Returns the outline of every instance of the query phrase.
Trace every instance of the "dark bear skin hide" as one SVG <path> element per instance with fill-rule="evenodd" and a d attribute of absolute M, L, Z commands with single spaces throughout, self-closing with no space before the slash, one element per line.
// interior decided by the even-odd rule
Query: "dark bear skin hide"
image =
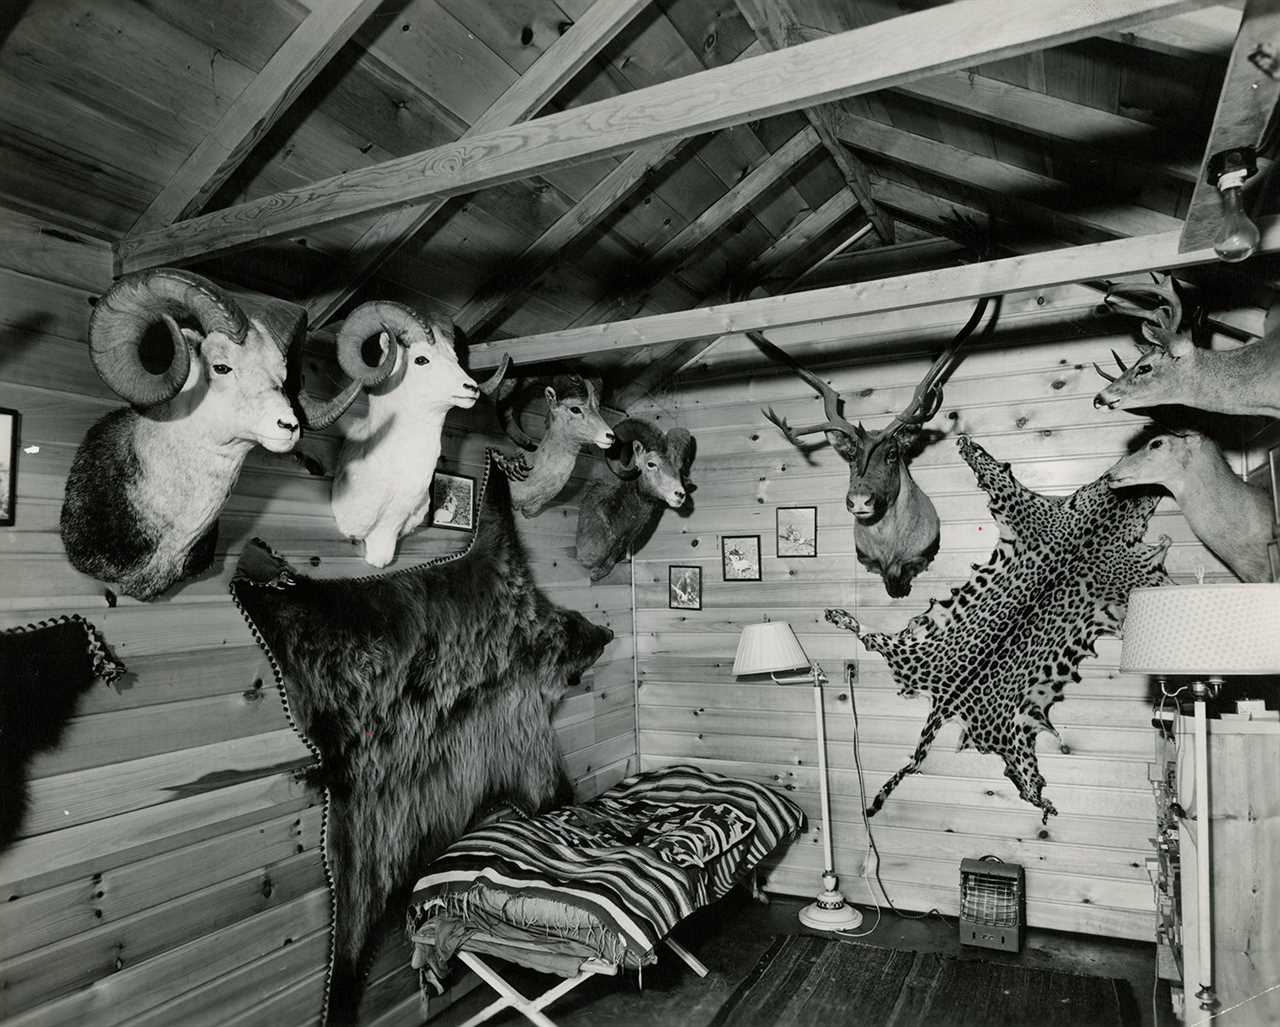
<path fill-rule="evenodd" d="M 78 617 L 71 617 L 0 633 L 0 783 L 0 853 L 18 836 L 27 807 L 26 772 L 31 760 L 38 753 L 56 748 L 80 698 L 99 677 L 110 682 L 124 673 L 124 666 L 112 656 L 94 627 Z"/>
<path fill-rule="evenodd" d="M 350 1016 L 358 1001 L 360 975 L 376 955 L 378 922 L 395 911 L 428 863 L 463 832 L 478 812 L 502 797 L 536 812 L 570 798 L 550 715 L 567 688 L 601 655 L 613 632 L 549 601 L 536 587 L 512 517 L 508 483 L 489 455 L 477 531 L 461 555 L 376 576 L 337 581 L 303 577 L 255 539 L 241 557 L 231 588 L 284 674 L 284 687 L 300 728 L 322 756 L 319 779 L 331 792 L 329 851 L 337 898 L 336 948 L 331 1013 L 338 1021 Z"/>

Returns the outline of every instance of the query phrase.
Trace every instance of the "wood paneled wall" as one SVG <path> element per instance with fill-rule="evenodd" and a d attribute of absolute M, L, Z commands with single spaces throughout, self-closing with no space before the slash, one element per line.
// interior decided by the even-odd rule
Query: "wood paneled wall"
<path fill-rule="evenodd" d="M 910 757 L 927 713 L 929 700 L 900 698 L 884 660 L 823 620 L 825 607 L 847 607 L 870 629 L 894 632 L 988 557 L 996 534 L 985 500 L 950 437 L 927 446 L 911 465 L 917 481 L 933 499 L 942 520 L 940 553 L 906 599 L 895 600 L 855 561 L 852 520 L 843 506 L 848 468 L 828 446 L 815 451 L 808 463 L 760 414 L 770 404 L 794 425 L 821 421 L 821 401 L 800 380 L 767 367 L 745 375 L 742 348 L 731 341 L 708 353 L 700 379 L 685 382 L 648 411 L 690 428 L 697 436 L 695 511 L 687 518 L 665 517 L 636 567 L 641 761 L 646 768 L 685 760 L 787 789 L 810 813 L 811 829 L 770 872 L 766 887 L 792 894 L 813 895 L 822 861 L 811 689 L 737 682 L 730 672 L 740 627 L 763 618 L 790 620 L 810 657 L 822 663 L 832 682 L 825 690 L 836 864 L 846 895 L 859 903 L 872 900 L 864 874 L 867 845 L 854 760 L 852 698 L 860 720 L 860 749 L 868 799 Z M 960 858 L 991 853 L 1027 866 L 1028 918 L 1034 925 L 1149 940 L 1152 929 L 1152 893 L 1144 865 L 1154 811 L 1147 777 L 1152 699 L 1146 677 L 1118 673 L 1119 641 L 1105 638 L 1052 715 L 1071 751 L 1064 755 L 1043 735 L 1038 755 L 1050 797 L 1062 813 L 1042 826 L 1039 811 L 1019 799 L 997 756 L 954 752 L 958 727 L 944 728 L 920 774 L 907 778 L 872 822 L 887 894 L 900 909 L 957 911 Z M 1125 452 L 1145 423 L 1131 414 L 1094 410 L 1090 402 L 1100 383 L 1090 363 L 1133 348 L 1130 335 L 1102 335 L 1095 321 L 1091 336 L 970 352 L 951 380 L 943 408 L 930 426 L 949 435 L 970 434 L 1035 490 L 1063 494 L 1093 479 Z M 821 374 L 843 392 L 846 418 L 877 428 L 905 404 L 929 360 L 913 359 L 822 367 Z M 1173 536 L 1166 567 L 1181 581 L 1203 568 L 1209 581 L 1229 575 L 1198 542 L 1170 500 L 1164 500 L 1151 524 L 1151 537 Z M 818 559 L 777 558 L 774 510 L 785 505 L 818 506 Z M 761 535 L 762 582 L 723 582 L 719 540 L 724 534 Z M 705 598 L 701 613 L 668 609 L 668 564 L 701 565 Z M 853 691 L 844 683 L 844 661 L 857 661 Z M 839 340 L 825 340 L 826 360 L 839 352 Z M 716 377 L 717 366 L 736 369 L 729 377 Z"/>
<path fill-rule="evenodd" d="M 121 402 L 96 378 L 84 342 L 90 300 L 110 282 L 110 253 L 100 241 L 0 208 L 0 404 L 22 412 L 16 525 L 0 530 L 0 629 L 76 611 L 95 623 L 132 672 L 117 688 L 97 684 L 82 703 L 61 747 L 35 761 L 30 808 L 21 839 L 0 857 L 0 1021 L 24 1025 L 205 1022 L 282 1025 L 314 1022 L 320 1008 L 332 910 L 320 856 L 321 806 L 296 776 L 312 757 L 284 716 L 268 668 L 226 589 L 243 541 L 258 534 L 311 574 L 343 576 L 370 570 L 335 528 L 328 507 L 329 477 L 310 475 L 295 461 L 253 453 L 226 507 L 215 566 L 150 605 L 122 598 L 110 606 L 103 586 L 69 567 L 57 531 L 66 470 L 86 427 Z M 594 793 L 635 768 L 634 699 L 629 566 L 593 587 L 572 557 L 576 507 L 568 504 L 521 525 L 539 582 L 553 599 L 615 629 L 615 642 L 555 715 L 567 769 L 582 794 Z M 381 1024 L 421 1022 L 416 978 L 398 931 L 379 959 L 361 1019 Z M 473 418 L 452 424 L 441 469 L 480 477 L 485 445 L 498 442 Z M 400 562 L 433 557 L 462 548 L 470 536 L 432 528 L 402 543 Z M 338 436 L 333 431 L 301 443 L 307 453 L 330 467 Z"/>

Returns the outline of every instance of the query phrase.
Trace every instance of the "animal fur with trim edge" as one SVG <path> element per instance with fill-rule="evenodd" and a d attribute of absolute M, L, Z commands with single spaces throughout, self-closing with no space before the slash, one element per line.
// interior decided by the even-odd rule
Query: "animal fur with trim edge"
<path fill-rule="evenodd" d="M 613 633 L 576 612 L 556 606 L 537 588 L 515 528 L 507 481 L 489 452 L 476 532 L 464 552 L 430 563 L 364 578 L 317 580 L 298 573 L 258 539 L 247 545 L 230 587 L 278 668 L 300 728 L 321 754 L 320 782 L 328 788 L 332 805 L 328 848 L 338 901 L 333 1006 L 335 1019 L 354 1014 L 360 978 L 377 951 L 376 927 L 396 897 L 406 895 L 418 873 L 491 802 L 506 797 L 535 812 L 571 798 L 550 716 L 556 704 L 575 679 L 599 657 Z"/>
<path fill-rule="evenodd" d="M 904 697 L 926 692 L 933 704 L 912 759 L 885 783 L 866 812 L 873 816 L 905 776 L 917 772 L 940 728 L 951 719 L 962 723 L 959 747 L 1000 755 L 1020 797 L 1042 809 L 1044 821 L 1057 810 L 1041 793 L 1046 782 L 1038 767 L 1035 746 L 1039 732 L 1049 731 L 1068 752 L 1048 715 L 1067 683 L 1079 681 L 1078 667 L 1100 634 L 1120 632 L 1132 588 L 1168 584 L 1162 564 L 1170 539 L 1153 546 L 1142 543 L 1159 496 L 1116 493 L 1102 477 L 1067 496 L 1043 496 L 1029 490 L 1012 476 L 1009 463 L 1000 464 L 967 436 L 958 441 L 961 455 L 973 470 L 999 529 L 999 541 L 986 565 L 974 565 L 969 581 L 912 619 L 897 635 L 862 631 L 856 619 L 843 610 L 826 610 L 827 621 L 859 634 L 865 648 L 883 654 Z"/>
<path fill-rule="evenodd" d="M 96 627 L 78 616 L 68 616 L 0 633 L 0 783 L 0 852 L 18 836 L 27 808 L 26 774 L 29 763 L 37 753 L 55 748 L 82 695 L 98 680 L 113 682 L 125 672 L 125 666 L 111 653 Z"/>

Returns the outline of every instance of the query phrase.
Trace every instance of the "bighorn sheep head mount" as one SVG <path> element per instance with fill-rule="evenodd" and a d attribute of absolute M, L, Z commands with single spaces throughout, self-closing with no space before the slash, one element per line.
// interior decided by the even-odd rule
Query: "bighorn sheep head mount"
<path fill-rule="evenodd" d="M 126 594 L 145 601 L 206 568 L 212 560 L 220 511 L 237 478 L 245 456 L 255 444 L 280 454 L 294 448 L 303 425 L 319 426 L 335 420 L 361 386 L 355 384 L 330 403 L 319 404 L 300 396 L 301 417 L 286 390 L 289 348 L 307 333 L 301 309 L 271 300 L 251 317 L 230 295 L 204 277 L 166 267 L 123 276 L 99 300 L 90 319 L 89 340 L 93 364 L 107 385 L 131 405 L 107 414 L 89 429 L 77 452 L 68 477 L 61 519 L 62 538 L 71 564 L 84 573 L 116 584 Z M 384 370 L 350 362 L 353 373 L 373 383 Z"/>
<path fill-rule="evenodd" d="M 573 471 L 580 447 L 590 444 L 607 451 L 614 444 L 615 434 L 599 411 L 603 387 L 601 379 L 574 374 L 558 374 L 550 378 L 534 378 L 505 382 L 497 394 L 497 408 L 508 437 L 531 455 L 499 458 L 500 465 L 509 479 L 514 507 L 527 517 L 538 516 L 564 487 Z M 547 405 L 544 434 L 539 442 L 521 429 L 517 416 L 522 404 L 540 384 Z"/>
<path fill-rule="evenodd" d="M 684 508 L 693 486 L 686 481 L 697 448 L 694 437 L 685 429 L 675 428 L 665 434 L 651 422 L 629 417 L 613 427 L 617 441 L 605 458 L 618 481 L 611 483 L 598 480 L 587 488 L 581 502 L 576 538 L 576 555 L 580 564 L 590 570 L 593 581 L 606 577 L 620 558 L 642 546 L 665 508 Z"/>
<path fill-rule="evenodd" d="M 331 495 L 332 508 L 340 532 L 364 543 L 364 559 L 374 567 L 384 567 L 394 559 L 399 538 L 421 525 L 429 510 L 433 472 L 440 454 L 444 419 L 451 408 L 472 408 L 482 393 L 493 397 L 511 365 L 509 356 L 481 387 L 460 366 L 454 347 L 454 327 L 447 320 L 426 318 L 403 304 L 379 301 L 357 307 L 342 327 L 339 344 L 340 355 L 346 338 L 351 353 L 376 351 L 375 367 L 388 369 L 384 379 L 368 391 L 368 414 L 352 425 L 340 453 Z"/>

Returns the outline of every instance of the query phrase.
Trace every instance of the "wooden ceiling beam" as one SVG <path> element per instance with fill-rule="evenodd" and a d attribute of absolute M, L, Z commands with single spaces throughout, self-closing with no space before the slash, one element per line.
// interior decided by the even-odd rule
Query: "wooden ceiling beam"
<path fill-rule="evenodd" d="M 879 210 L 873 199 L 865 168 L 835 137 L 829 110 L 824 107 L 808 107 L 803 112 L 845 181 L 847 187 L 867 216 L 877 234 L 886 244 L 894 241 L 892 221 Z M 798 20 L 789 0 L 736 0 L 737 8 L 762 45 L 769 51 L 781 50 L 805 41 Z"/>
<path fill-rule="evenodd" d="M 1198 249 L 1212 244 L 1222 222 L 1222 205 L 1216 182 L 1209 181 L 1208 168 L 1213 157 L 1225 150 L 1258 146 L 1280 100 L 1280 78 L 1274 78 L 1252 62 L 1251 57 L 1259 47 L 1268 48 L 1274 61 L 1280 46 L 1280 0 L 1248 0 L 1230 56 L 1215 115 L 1187 215 L 1182 241 L 1183 249 Z"/>
<path fill-rule="evenodd" d="M 1155 270 L 1174 270 L 1218 261 L 1212 248 L 1182 254 L 1177 250 L 1179 231 L 1110 241 L 829 288 L 675 312 L 512 339 L 471 347 L 471 367 L 480 370 L 498 366 L 504 353 L 515 353 L 520 365 L 642 348 L 752 329 L 766 329 L 844 317 L 929 306 L 933 304 L 1084 281 L 1119 277 Z M 1262 218 L 1260 253 L 1280 252 L 1280 217 Z"/>
<path fill-rule="evenodd" d="M 538 112 L 644 8 L 650 0 L 595 0 L 591 7 L 541 55 L 528 71 L 503 92 L 461 137 L 461 141 L 513 126 Z M 313 324 L 322 324 L 330 319 L 361 287 L 402 246 L 432 220 L 447 203 L 447 195 L 426 202 L 390 210 L 371 224 L 334 268 L 327 283 L 307 301 L 308 317 Z"/>
<path fill-rule="evenodd" d="M 1140 154 L 1144 151 L 1157 154 L 1169 150 L 1170 129 L 984 76 L 958 71 L 900 86 L 895 92 L 945 108 L 973 115 L 1044 138 L 1075 144 L 1096 151 L 1113 160 L 1122 153 L 1126 164 L 1138 170 L 1183 181 L 1197 181 L 1199 169 L 1195 159 L 1162 160 Z"/>
<path fill-rule="evenodd" d="M 1123 203 L 1092 203 L 1087 191 L 1052 178 L 848 112 L 841 112 L 836 124 L 839 137 L 851 146 L 918 170 L 991 193 L 1004 204 L 1101 234 L 1112 237 L 1150 235 L 1181 228 L 1182 220 L 1147 208 Z"/>
<path fill-rule="evenodd" d="M 1220 4 L 1168 18 L 1154 20 L 1127 30 L 1110 30 L 1100 35 L 1112 41 L 1162 54 L 1185 58 L 1224 58 L 1229 54 L 1241 21 L 1238 2 L 1235 6 Z"/>
<path fill-rule="evenodd" d="M 1010 5 L 1004 0 L 963 0 L 937 8 L 918 12 L 546 116 L 260 198 L 120 242 L 115 253 L 121 271 L 207 257 L 367 214 L 464 193 L 633 149 L 647 143 L 706 132 L 904 83 L 910 80 L 1080 39 L 1105 30 L 1203 6 L 1203 0 L 1110 0 L 1102 7 L 1093 0 L 1045 0 L 1033 5 Z"/>
<path fill-rule="evenodd" d="M 284 113 L 379 4 L 379 0 L 334 0 L 314 6 L 240 95 L 231 103 L 210 133 L 192 151 L 134 224 L 131 235 L 155 230 L 198 213 Z"/>

